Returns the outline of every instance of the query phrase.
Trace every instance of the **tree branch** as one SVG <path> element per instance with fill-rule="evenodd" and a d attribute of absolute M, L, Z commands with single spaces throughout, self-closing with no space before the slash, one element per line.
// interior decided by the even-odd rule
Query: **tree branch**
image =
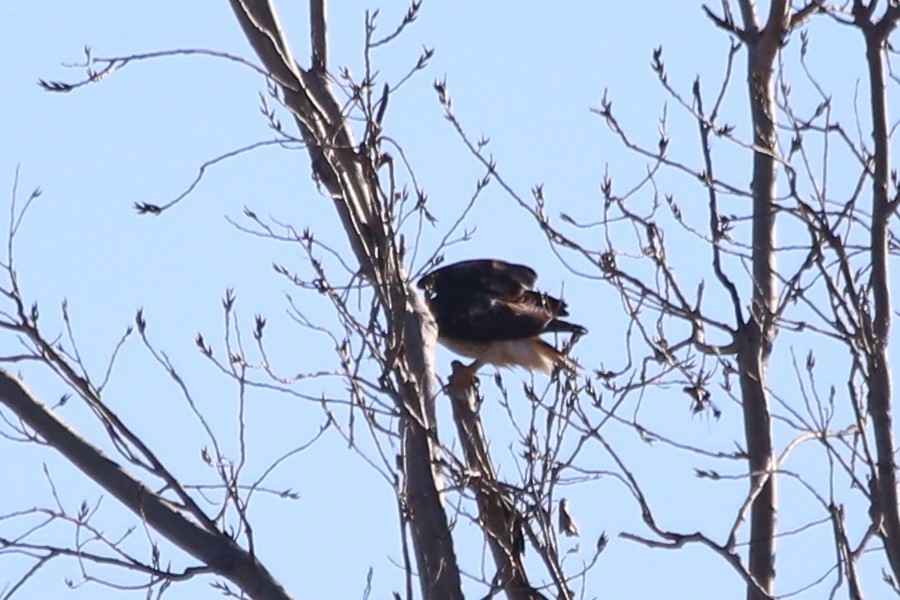
<path fill-rule="evenodd" d="M 490 456 L 487 442 L 478 413 L 473 374 L 458 362 L 454 361 L 453 370 L 447 390 L 452 403 L 454 421 L 456 425 L 459 439 L 464 451 L 469 478 L 468 485 L 475 495 L 479 511 L 479 522 L 485 533 L 486 540 L 491 550 L 497 570 L 494 580 L 496 585 L 505 591 L 509 600 L 533 600 L 544 597 L 528 582 L 524 562 L 524 536 L 522 529 L 524 518 L 519 514 L 511 500 L 505 497 L 500 489 Z"/>
<path fill-rule="evenodd" d="M 292 597 L 255 557 L 240 547 L 226 533 L 209 531 L 186 517 L 169 502 L 148 488 L 119 465 L 86 441 L 59 419 L 42 403 L 29 392 L 17 378 L 0 369 L 0 401 L 85 474 L 114 496 L 136 515 L 161 534 L 210 568 L 215 573 L 231 581 L 251 597 L 262 600 L 288 600 Z"/>

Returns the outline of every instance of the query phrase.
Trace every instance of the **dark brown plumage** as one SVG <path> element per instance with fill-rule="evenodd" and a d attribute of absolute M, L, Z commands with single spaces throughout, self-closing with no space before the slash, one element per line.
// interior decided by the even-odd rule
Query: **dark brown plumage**
<path fill-rule="evenodd" d="M 537 278 L 536 272 L 527 266 L 487 259 L 479 259 L 460 262 L 439 268 L 422 277 L 417 285 L 426 291 L 426 299 L 438 325 L 440 342 L 456 352 L 475 359 L 473 370 L 486 363 L 502 366 L 521 366 L 528 369 L 549 372 L 557 365 L 570 366 L 574 364 L 555 348 L 538 337 L 542 333 L 565 332 L 581 335 L 587 332 L 584 327 L 557 318 L 568 316 L 566 303 L 547 294 L 532 290 Z"/>

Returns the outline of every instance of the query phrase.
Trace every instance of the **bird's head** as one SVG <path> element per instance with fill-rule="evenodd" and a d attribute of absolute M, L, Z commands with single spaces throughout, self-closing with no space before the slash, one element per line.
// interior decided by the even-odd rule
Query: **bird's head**
<path fill-rule="evenodd" d="M 433 290 L 434 286 L 434 272 L 424 275 L 417 283 L 417 287 L 429 293 Z"/>

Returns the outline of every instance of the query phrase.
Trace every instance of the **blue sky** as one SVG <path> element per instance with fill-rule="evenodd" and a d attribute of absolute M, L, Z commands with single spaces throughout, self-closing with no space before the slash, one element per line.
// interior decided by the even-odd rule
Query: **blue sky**
<path fill-rule="evenodd" d="M 79 61 L 87 44 L 99 58 L 178 48 L 210 48 L 254 59 L 226 2 L 78 3 L 54 1 L 3 6 L 0 136 L 0 187 L 8 207 L 17 167 L 20 202 L 37 186 L 44 191 L 26 217 L 14 250 L 20 281 L 29 302 L 38 302 L 47 335 L 63 331 L 59 305 L 66 298 L 78 347 L 89 370 L 98 376 L 137 309 L 143 307 L 151 340 L 181 372 L 228 456 L 236 456 L 236 389 L 197 353 L 193 340 L 200 331 L 222 355 L 224 328 L 221 301 L 226 288 L 235 288 L 237 324 L 248 341 L 255 314 L 266 314 L 274 365 L 288 374 L 334 367 L 328 340 L 297 327 L 286 315 L 288 284 L 270 269 L 275 261 L 309 274 L 307 259 L 299 249 L 240 233 L 226 218 L 241 222 L 243 207 L 314 232 L 341 253 L 347 249 L 330 202 L 315 192 L 304 151 L 265 148 L 213 165 L 191 196 L 162 217 L 136 216 L 134 202 L 166 203 L 190 185 L 204 160 L 271 137 L 257 107 L 266 83 L 248 69 L 208 57 L 175 57 L 133 64 L 101 83 L 66 94 L 47 94 L 36 80 L 76 80 L 81 72 L 61 66 Z M 725 61 L 729 40 L 704 18 L 698 2 L 538 3 L 426 2 L 419 18 L 398 41 L 374 56 L 383 78 L 396 81 L 414 63 L 423 45 L 435 49 L 434 60 L 391 98 L 384 130 L 403 147 L 440 223 L 425 231 L 419 256 L 428 256 L 472 194 L 483 171 L 444 119 L 431 82 L 446 78 L 457 116 L 474 137 L 486 136 L 503 177 L 526 199 L 533 185 L 543 184 L 555 224 L 561 211 L 588 221 L 600 218 L 600 183 L 607 169 L 623 191 L 644 175 L 646 163 L 624 151 L 592 109 L 608 89 L 618 117 L 643 143 L 655 144 L 659 118 L 668 100 L 671 152 L 697 164 L 696 126 L 665 97 L 649 67 L 653 48 L 663 45 L 670 82 L 687 96 L 696 75 L 713 91 Z M 370 565 L 374 570 L 373 599 L 403 588 L 397 521 L 392 490 L 338 435 L 330 434 L 273 473 L 269 486 L 299 492 L 296 502 L 262 496 L 253 509 L 261 558 L 298 597 L 361 598 Z M 616 537 L 620 531 L 643 532 L 638 509 L 621 485 L 611 478 L 573 487 L 569 497 L 584 536 L 567 561 L 587 561 L 602 530 L 613 536 L 609 547 L 587 580 L 584 596 L 723 598 L 742 594 L 742 583 L 724 562 L 698 546 L 674 552 L 651 550 Z M 622 367 L 626 323 L 613 289 L 566 271 L 527 215 L 495 184 L 486 189 L 464 224 L 475 231 L 472 241 L 449 248 L 447 259 L 493 256 L 533 265 L 545 290 L 565 293 L 574 319 L 592 330 L 575 351 L 584 366 Z M 693 479 L 693 468 L 722 468 L 722 464 L 643 442 L 629 428 L 609 429 L 609 441 L 635 470 L 666 528 L 722 536 L 747 485 L 744 480 L 715 483 Z M 195 481 L 214 482 L 199 456 L 207 441 L 177 389 L 134 338 L 126 345 L 106 393 L 111 404 L 148 439 L 176 472 Z M 54 502 L 42 466 L 46 464 L 67 511 L 101 500 L 97 521 L 113 537 L 133 522 L 124 511 L 52 451 L 0 440 L 0 481 L 15 482 L 16 493 L 0 497 L 0 514 Z M 312 438 L 326 419 L 316 403 L 276 394 L 254 393 L 247 404 L 248 470 L 257 474 L 282 453 Z M 721 421 L 691 415 L 686 397 L 673 388 L 648 399 L 639 412 L 650 424 L 705 448 L 731 451 L 741 432 L 740 408 L 723 395 L 714 398 L 723 411 Z M 852 109 L 861 41 L 833 26 L 813 28 L 810 59 L 844 116 Z M 379 23 L 388 32 L 406 9 L 401 2 L 333 2 L 329 17 L 331 63 L 360 74 L 364 10 L 380 7 Z M 779 542 L 779 594 L 808 583 L 829 558 L 828 529 Z M 56 561 L 23 590 L 22 598 L 112 598 L 120 595 L 94 583 L 67 592 L 63 579 L 80 580 L 77 563 Z M 511 468 L 511 426 L 486 376 L 484 416 L 502 474 Z M 297 59 L 306 64 L 305 3 L 283 3 L 278 7 Z M 695 283 L 704 278 L 702 245 L 672 234 L 680 274 Z M 683 175 L 662 175 L 660 180 L 689 213 L 705 206 L 704 191 Z M 800 488 L 786 480 L 780 526 L 787 531 L 808 521 Z M 475 527 L 461 519 L 456 548 L 476 575 L 483 550 Z M 724 113 L 746 134 L 741 54 Z M 725 148 L 721 174 L 742 186 L 750 181 L 748 156 Z M 49 402 L 65 390 L 39 368 L 21 368 L 30 387 Z M 71 402 L 60 413 L 92 440 L 102 435 L 83 407 Z M 310 319 L 327 326 L 335 318 L 320 297 L 297 295 Z M 214 597 L 217 593 L 200 580 L 171 589 L 169 598 Z M 797 394 L 784 352 L 772 371 L 786 398 Z M 296 387 L 306 395 L 342 395 L 340 383 L 316 380 Z M 0 584 L 28 567 L 20 557 L 0 554 Z M 508 372 L 503 379 L 519 403 L 525 373 Z M 797 469 L 822 462 L 820 453 L 799 451 Z M 787 343 L 800 357 L 818 342 L 799 338 Z M 819 101 L 799 84 L 794 99 L 807 108 Z M 440 349 L 438 368 L 446 376 L 452 355 Z M 71 539 L 71 530 L 45 533 L 46 539 Z M 0 347 L 8 352 L 17 342 L 4 332 Z M 27 526 L 6 521 L 5 537 Z M 103 571 L 112 581 L 135 582 L 122 574 Z M 611 468 L 607 458 L 596 452 L 597 468 Z M 797 597 L 822 598 L 822 587 Z M 449 415 L 443 410 L 441 426 L 450 431 Z"/>

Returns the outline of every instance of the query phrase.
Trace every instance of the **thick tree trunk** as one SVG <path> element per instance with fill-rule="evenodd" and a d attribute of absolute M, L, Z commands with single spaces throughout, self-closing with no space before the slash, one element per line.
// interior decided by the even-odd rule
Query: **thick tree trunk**
<path fill-rule="evenodd" d="M 771 594 L 774 587 L 775 570 L 774 566 L 777 507 L 776 480 L 772 472 L 774 460 L 770 410 L 767 389 L 767 367 L 776 331 L 777 287 L 775 254 L 776 228 L 775 218 L 776 212 L 777 142 L 775 122 L 775 94 L 772 80 L 776 56 L 788 28 L 790 4 L 782 0 L 772 2 L 768 21 L 763 29 L 758 28 L 754 11 L 748 2 L 742 2 L 748 55 L 748 90 L 754 139 L 753 173 L 752 262 L 753 288 L 749 319 L 741 326 L 738 358 L 750 478 L 750 493 L 755 495 L 750 512 L 748 572 L 762 590 Z M 763 597 L 756 588 L 748 585 L 747 600 L 758 600 Z"/>
<path fill-rule="evenodd" d="M 405 480 L 404 489 L 423 597 L 427 600 L 462 600 L 461 584 L 454 547 L 440 493 L 441 476 L 438 471 L 438 466 L 433 377 L 434 346 L 437 338 L 437 328 L 430 316 L 423 320 L 427 310 L 416 292 L 410 288 L 416 310 L 406 316 L 406 336 L 407 360 L 413 372 L 421 375 L 418 380 L 411 379 L 403 388 L 402 398 L 405 406 L 402 411 L 401 428 Z"/>
<path fill-rule="evenodd" d="M 763 348 L 762 335 L 756 323 L 750 321 L 743 327 L 743 346 L 738 355 L 745 430 L 750 475 L 751 493 L 757 494 L 750 509 L 750 524 L 748 570 L 761 589 L 770 594 L 773 590 L 776 522 L 776 480 L 771 472 L 774 463 L 770 413 L 766 386 L 767 353 Z M 747 600 L 763 598 L 754 587 L 748 585 Z"/>
<path fill-rule="evenodd" d="M 870 285 L 874 306 L 868 338 L 868 384 L 867 403 L 874 433 L 876 455 L 874 497 L 870 500 L 877 509 L 874 513 L 882 521 L 879 530 L 895 580 L 900 582 L 900 516 L 898 512 L 898 502 L 895 453 L 892 419 L 892 383 L 888 350 L 891 324 L 891 298 L 888 255 L 889 221 L 895 210 L 888 196 L 890 159 L 890 137 L 887 109 L 883 51 L 888 28 L 880 27 L 864 27 L 872 109 L 874 153 L 873 199 L 871 237 L 871 267 Z"/>

